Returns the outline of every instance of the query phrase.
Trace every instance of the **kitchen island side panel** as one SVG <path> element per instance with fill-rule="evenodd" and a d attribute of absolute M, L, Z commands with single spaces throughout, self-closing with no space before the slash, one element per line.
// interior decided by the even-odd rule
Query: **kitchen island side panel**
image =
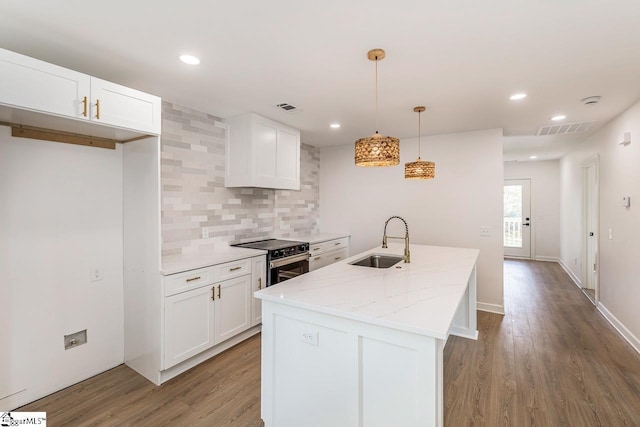
<path fill-rule="evenodd" d="M 403 426 L 442 426 L 441 398 L 442 394 L 442 353 L 444 341 L 430 337 L 387 328 L 263 300 L 262 369 L 262 416 L 266 426 L 290 427 L 302 425 L 319 426 L 327 425 L 380 427 L 392 425 Z"/>

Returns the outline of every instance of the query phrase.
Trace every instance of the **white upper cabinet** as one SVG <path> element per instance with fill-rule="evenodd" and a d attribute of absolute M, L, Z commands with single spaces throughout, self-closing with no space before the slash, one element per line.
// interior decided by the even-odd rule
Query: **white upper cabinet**
<path fill-rule="evenodd" d="M 89 120 L 90 76 L 9 51 L 0 48 L 0 103 L 10 106 L 85 120 Z"/>
<path fill-rule="evenodd" d="M 225 187 L 255 187 L 300 190 L 300 131 L 254 114 L 247 114 L 227 119 Z"/>
<path fill-rule="evenodd" d="M 91 77 L 91 100 L 92 114 L 91 119 L 104 124 L 155 134 L 160 134 L 161 124 L 161 101 L 158 97 L 133 89 L 97 78 Z"/>
<path fill-rule="evenodd" d="M 56 116 L 148 134 L 161 134 L 161 99 L 155 96 L 42 61 L 6 50 L 0 48 L 0 105 L 8 108 L 0 111 L 0 119 L 19 124 L 63 130 L 68 130 L 50 118 Z M 31 116 L 16 113 L 11 108 L 43 114 Z M 69 122 L 65 122 L 70 131 L 86 132 L 86 127 L 77 129 Z"/>

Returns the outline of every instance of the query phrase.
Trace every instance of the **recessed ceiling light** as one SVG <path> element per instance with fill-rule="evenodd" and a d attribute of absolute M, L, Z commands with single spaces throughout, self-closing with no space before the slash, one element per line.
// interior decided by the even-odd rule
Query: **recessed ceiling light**
<path fill-rule="evenodd" d="M 510 100 L 519 100 L 523 99 L 527 97 L 527 94 L 525 93 L 517 93 L 510 96 Z"/>
<path fill-rule="evenodd" d="M 560 121 L 565 119 L 567 117 L 564 115 L 558 115 L 551 117 L 551 120 L 554 121 Z"/>
<path fill-rule="evenodd" d="M 538 156 L 536 155 L 531 155 L 533 156 L 529 156 L 529 160 L 530 159 L 534 160 L 538 158 Z"/>
<path fill-rule="evenodd" d="M 196 65 L 200 64 L 200 59 L 192 55 L 185 54 L 181 55 L 180 55 L 179 59 L 184 63 L 191 65 Z"/>
<path fill-rule="evenodd" d="M 340 128 L 342 126 L 338 123 L 333 123 L 329 125 L 331 126 L 330 127 L 334 129 Z"/>

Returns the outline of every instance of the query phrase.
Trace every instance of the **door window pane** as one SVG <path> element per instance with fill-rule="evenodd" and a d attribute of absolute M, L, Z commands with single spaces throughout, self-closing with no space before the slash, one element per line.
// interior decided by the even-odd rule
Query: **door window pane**
<path fill-rule="evenodd" d="M 504 246 L 507 247 L 523 248 L 522 233 L 522 202 L 523 198 L 522 191 L 523 190 L 522 185 L 505 185 L 504 188 Z"/>

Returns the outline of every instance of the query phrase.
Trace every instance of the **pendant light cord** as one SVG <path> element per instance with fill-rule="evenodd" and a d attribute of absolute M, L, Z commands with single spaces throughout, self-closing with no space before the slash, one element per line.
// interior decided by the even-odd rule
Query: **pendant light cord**
<path fill-rule="evenodd" d="M 375 83 L 376 103 L 376 107 L 375 124 L 376 134 L 378 134 L 378 129 L 379 131 L 378 124 L 378 56 L 376 56 L 375 59 Z"/>
<path fill-rule="evenodd" d="M 422 158 L 421 157 L 421 111 L 419 111 L 419 148 L 419 154 L 418 159 Z"/>

